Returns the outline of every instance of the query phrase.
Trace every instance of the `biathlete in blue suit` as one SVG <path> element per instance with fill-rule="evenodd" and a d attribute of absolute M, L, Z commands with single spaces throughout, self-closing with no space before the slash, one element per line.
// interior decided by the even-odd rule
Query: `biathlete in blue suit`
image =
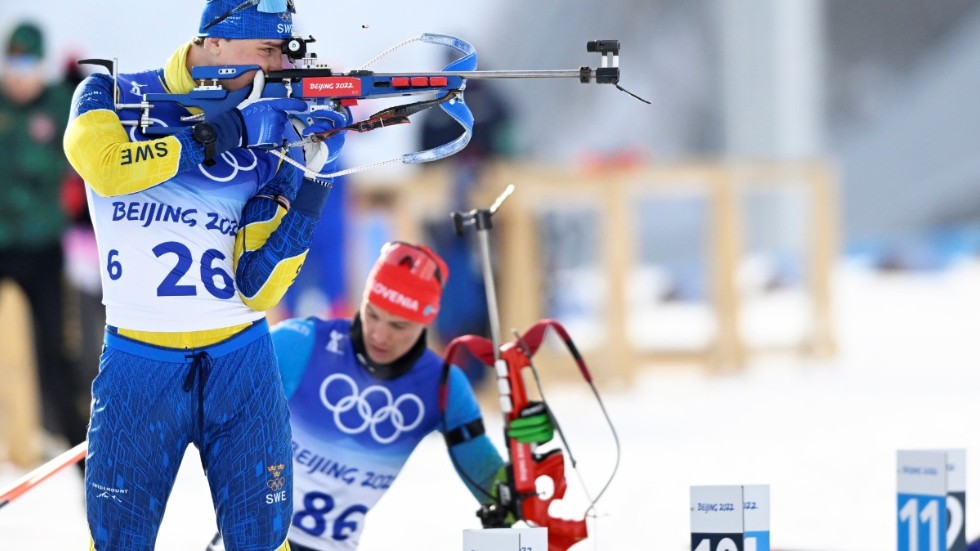
<path fill-rule="evenodd" d="M 195 113 L 177 103 L 157 103 L 150 114 L 155 125 L 178 128 L 174 134 L 161 138 L 141 133 L 139 108 L 116 109 L 116 104 L 138 105 L 148 92 L 187 93 L 197 85 L 189 71 L 194 66 L 256 65 L 262 69 L 221 83 L 228 90 L 244 89 L 265 72 L 283 69 L 282 43 L 292 36 L 292 0 L 207 0 L 197 37 L 177 50 L 162 69 L 133 74 L 90 76 L 77 88 L 63 145 L 70 162 L 85 181 L 99 249 L 107 328 L 99 375 L 94 381 L 86 463 L 87 514 L 93 551 L 152 551 L 172 486 L 188 444 L 197 446 L 209 482 L 218 523 L 228 550 L 265 551 L 289 548 L 285 538 L 292 516 L 292 472 L 289 415 L 264 311 L 278 303 L 302 265 L 329 189 L 267 150 L 300 138 L 289 113 L 307 110 L 301 99 L 251 97 L 236 108 L 201 123 L 191 118 Z M 342 141 L 334 140 L 328 153 L 325 143 L 288 149 L 289 157 L 318 172 L 337 155 Z M 319 121 L 311 114 L 306 133 L 321 123 L 332 129 L 335 119 Z"/>
<path fill-rule="evenodd" d="M 360 307 L 353 320 L 289 319 L 273 327 L 272 333 L 291 415 L 294 511 L 288 538 L 293 551 L 356 549 L 364 527 L 365 516 L 389 488 L 421 439 L 436 429 L 442 431 L 460 475 L 475 497 L 482 502 L 491 501 L 496 481 L 504 475 L 505 466 L 496 448 L 484 433 L 481 412 L 465 374 L 453 365 L 449 377 L 445 425 L 438 405 L 442 358 L 427 347 L 426 331 L 438 315 L 442 291 L 449 275 L 445 262 L 426 246 L 394 242 L 385 245 L 367 280 Z M 545 412 L 539 419 L 529 418 L 524 422 L 538 430 L 514 436 L 529 442 L 551 439 L 539 433 L 554 430 Z"/>

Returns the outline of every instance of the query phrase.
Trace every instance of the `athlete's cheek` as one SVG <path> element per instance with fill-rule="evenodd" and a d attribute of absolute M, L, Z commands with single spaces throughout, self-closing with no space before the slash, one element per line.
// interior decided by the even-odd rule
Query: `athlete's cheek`
<path fill-rule="evenodd" d="M 278 71 L 282 70 L 283 66 L 283 58 L 284 56 L 280 54 L 277 54 L 271 57 L 273 58 L 265 65 L 264 69 L 266 73 L 273 71 Z"/>

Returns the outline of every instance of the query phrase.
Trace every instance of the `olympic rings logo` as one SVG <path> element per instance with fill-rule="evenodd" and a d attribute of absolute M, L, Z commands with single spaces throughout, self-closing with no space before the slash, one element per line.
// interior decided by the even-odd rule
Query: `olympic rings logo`
<path fill-rule="evenodd" d="M 360 392 L 355 381 L 348 376 L 340 373 L 335 373 L 325 378 L 320 388 L 320 399 L 325 408 L 332 412 L 336 426 L 344 433 L 354 435 L 369 429 L 374 440 L 381 444 L 388 444 L 398 438 L 402 432 L 409 431 L 417 427 L 423 419 L 425 410 L 422 400 L 414 394 L 406 393 L 395 399 L 390 390 L 382 386 L 372 385 Z M 346 385 L 349 390 L 345 396 L 333 403 L 329 400 L 327 389 L 335 381 L 339 384 Z M 354 426 L 346 426 L 340 417 L 347 411 L 356 411 L 362 421 Z M 406 422 L 407 413 L 402 412 L 402 405 L 408 402 L 414 403 L 418 410 L 412 422 Z M 394 432 L 386 437 L 378 433 L 378 426 L 386 422 L 394 427 Z M 379 394 L 383 400 L 383 405 L 375 409 L 367 399 L 373 394 Z"/>
<path fill-rule="evenodd" d="M 236 156 L 230 151 L 226 151 L 219 156 L 227 165 L 231 166 L 233 170 L 230 175 L 223 177 L 217 176 L 209 172 L 205 167 L 203 163 L 198 165 L 200 171 L 211 180 L 222 183 L 230 181 L 237 177 L 240 171 L 249 171 L 255 169 L 257 165 L 257 157 L 255 153 L 248 149 L 243 150 L 252 157 L 251 164 L 246 166 L 240 165 Z"/>
<path fill-rule="evenodd" d="M 270 490 L 275 491 L 282 489 L 285 484 L 285 478 L 281 477 L 276 478 L 267 480 L 267 486 Z"/>

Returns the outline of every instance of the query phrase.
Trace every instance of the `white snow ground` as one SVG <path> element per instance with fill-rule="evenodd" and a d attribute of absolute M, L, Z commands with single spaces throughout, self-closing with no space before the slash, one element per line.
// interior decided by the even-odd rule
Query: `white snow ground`
<path fill-rule="evenodd" d="M 868 551 L 895 549 L 895 453 L 897 449 L 967 448 L 967 495 L 979 495 L 980 435 L 975 428 L 980 410 L 980 353 L 975 334 L 980 326 L 980 266 L 968 262 L 940 274 L 883 276 L 843 267 L 836 278 L 838 357 L 822 363 L 785 355 L 756 358 L 741 375 L 711 376 L 696 368 L 646 369 L 627 389 L 605 389 L 603 394 L 624 445 L 619 473 L 598 507 L 602 515 L 592 527 L 593 537 L 575 547 L 575 551 L 642 549 L 678 551 L 689 548 L 689 485 L 763 483 L 771 485 L 773 549 L 808 551 L 843 550 Z M 432 436 L 423 442 L 393 487 L 370 516 L 361 550 L 461 550 L 462 529 L 478 527 L 473 500 L 454 476 L 441 439 Z M 87 540 L 79 476 L 73 469 L 57 476 L 0 511 L 0 549 L 83 550 Z M 597 491 L 611 464 L 611 440 L 586 390 L 577 387 L 552 385 L 545 391 L 564 427 L 590 490 Z M 214 530 L 209 495 L 193 448 L 185 459 L 158 540 L 158 550 L 202 550 Z M 980 534 L 980 507 L 969 505 L 966 515 L 968 537 Z M 575 474 L 571 474 L 570 511 L 580 514 L 584 508 Z M 23 474 L 0 463 L 0 485 Z M 500 434 L 499 416 L 487 412 L 488 434 Z"/>

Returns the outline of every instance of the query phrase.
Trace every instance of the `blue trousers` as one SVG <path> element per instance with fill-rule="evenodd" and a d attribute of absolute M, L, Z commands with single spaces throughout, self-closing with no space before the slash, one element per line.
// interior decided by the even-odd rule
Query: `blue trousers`
<path fill-rule="evenodd" d="M 267 324 L 263 320 L 223 342 L 197 349 L 171 349 L 145 344 L 107 331 L 99 371 L 94 383 L 86 469 L 87 518 L 96 551 L 152 551 L 166 505 L 187 446 L 192 442 L 199 450 L 208 480 L 219 526 L 228 550 L 272 551 L 285 541 L 291 517 L 292 479 L 289 414 Z"/>

